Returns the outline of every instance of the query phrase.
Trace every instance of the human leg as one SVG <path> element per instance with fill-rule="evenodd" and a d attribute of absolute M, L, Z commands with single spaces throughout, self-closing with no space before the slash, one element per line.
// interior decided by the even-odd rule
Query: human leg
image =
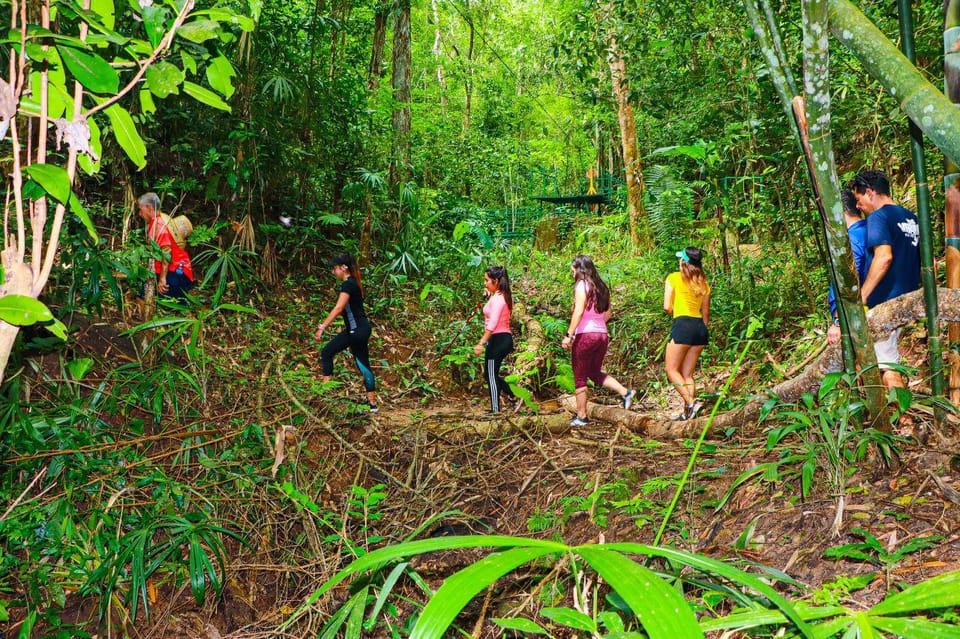
<path fill-rule="evenodd" d="M 499 333 L 491 336 L 486 348 L 484 362 L 484 371 L 491 402 L 491 412 L 496 413 L 501 410 L 500 399 L 501 394 L 511 398 L 513 394 L 504 378 L 499 373 L 503 360 L 513 349 L 513 343 L 512 336 L 508 333 Z"/>
<path fill-rule="evenodd" d="M 575 391 L 576 413 L 576 421 L 585 422 L 587 410 L 587 384 L 590 362 L 589 339 L 585 339 L 585 334 L 576 335 L 571 346 L 571 363 L 573 370 Z"/>
<path fill-rule="evenodd" d="M 883 381 L 888 390 L 896 387 L 905 388 L 905 383 L 901 374 L 897 371 L 892 369 L 889 365 L 894 364 L 899 364 L 901 360 L 898 348 L 898 342 L 900 329 L 896 329 L 887 336 L 874 342 L 874 347 L 877 360 L 880 368 Z"/>
<path fill-rule="evenodd" d="M 692 347 L 688 345 L 678 344 L 671 340 L 667 345 L 665 352 L 665 368 L 667 377 L 682 399 L 685 407 L 690 405 L 693 401 L 692 388 L 687 386 L 682 370 L 683 363 L 686 356 Z"/>
<path fill-rule="evenodd" d="M 354 359 L 356 367 L 363 377 L 364 385 L 370 405 L 375 409 L 376 403 L 376 381 L 370 364 L 369 353 L 369 339 L 371 335 L 371 330 L 369 326 L 359 326 L 355 333 L 349 334 L 349 347 Z"/>
<path fill-rule="evenodd" d="M 331 380 L 334 368 L 333 363 L 334 356 L 350 347 L 350 336 L 347 331 L 343 331 L 332 338 L 321 350 L 321 379 L 326 382 Z"/>

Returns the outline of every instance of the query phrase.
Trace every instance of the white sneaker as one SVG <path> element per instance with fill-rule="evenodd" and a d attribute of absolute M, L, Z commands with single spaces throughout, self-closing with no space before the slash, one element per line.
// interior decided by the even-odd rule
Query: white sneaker
<path fill-rule="evenodd" d="M 636 392 L 634 389 L 629 389 L 621 398 L 623 408 L 629 411 L 632 405 Z"/>

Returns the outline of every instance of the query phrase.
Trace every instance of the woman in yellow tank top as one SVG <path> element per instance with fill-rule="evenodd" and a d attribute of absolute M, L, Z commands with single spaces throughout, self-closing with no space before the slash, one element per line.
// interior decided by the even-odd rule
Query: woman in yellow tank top
<path fill-rule="evenodd" d="M 709 340 L 707 326 L 709 319 L 710 286 L 707 281 L 702 266 L 702 253 L 700 249 L 688 247 L 675 255 L 679 258 L 679 271 L 670 274 L 665 281 L 664 300 L 664 310 L 673 316 L 670 338 L 665 351 L 665 366 L 667 376 L 683 400 L 684 409 L 674 419 L 685 420 L 695 418 L 703 407 L 703 403 L 696 399 L 696 390 L 693 374 L 699 357 Z"/>

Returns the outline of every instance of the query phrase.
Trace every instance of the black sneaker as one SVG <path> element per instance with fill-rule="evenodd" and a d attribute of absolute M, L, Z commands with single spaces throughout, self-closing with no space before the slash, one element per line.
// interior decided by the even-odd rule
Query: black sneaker
<path fill-rule="evenodd" d="M 632 405 L 636 392 L 634 389 L 629 389 L 621 398 L 623 409 L 629 411 Z"/>
<path fill-rule="evenodd" d="M 687 410 L 686 406 L 682 412 L 672 417 L 672 421 L 685 421 L 689 419 L 687 415 Z"/>
<path fill-rule="evenodd" d="M 368 403 L 369 405 L 369 409 L 370 413 L 378 413 L 378 405 L 373 403 Z"/>
<path fill-rule="evenodd" d="M 589 423 L 589 419 L 585 417 L 575 416 L 570 422 L 570 427 L 577 428 L 585 426 Z"/>

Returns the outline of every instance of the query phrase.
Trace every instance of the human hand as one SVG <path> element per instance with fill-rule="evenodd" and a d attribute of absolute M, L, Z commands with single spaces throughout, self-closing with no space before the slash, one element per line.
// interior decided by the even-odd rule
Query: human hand
<path fill-rule="evenodd" d="M 841 331 L 840 326 L 833 324 L 828 328 L 827 334 L 827 340 L 828 344 L 833 345 L 837 344 L 840 340 L 841 336 Z"/>
<path fill-rule="evenodd" d="M 483 353 L 485 345 L 481 342 L 476 344 L 474 348 L 474 352 L 476 356 L 480 356 Z"/>
<path fill-rule="evenodd" d="M 161 293 L 167 293 L 169 290 L 169 286 L 166 281 L 166 277 L 164 276 L 158 279 L 158 291 Z"/>
<path fill-rule="evenodd" d="M 567 349 L 565 350 L 570 350 L 572 344 L 572 340 L 567 336 L 565 336 L 562 341 L 561 344 L 562 348 Z"/>
<path fill-rule="evenodd" d="M 316 331 L 315 334 L 315 339 L 319 341 L 322 337 L 323 332 L 325 327 L 321 324 Z"/>

